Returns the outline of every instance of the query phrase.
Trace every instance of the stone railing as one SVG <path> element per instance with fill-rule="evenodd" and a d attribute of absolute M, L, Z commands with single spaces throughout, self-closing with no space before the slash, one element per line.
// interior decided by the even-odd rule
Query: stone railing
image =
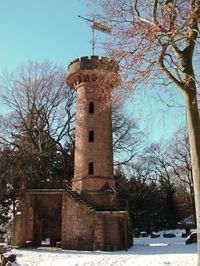
<path fill-rule="evenodd" d="M 66 186 L 66 182 L 64 181 L 29 181 L 27 184 L 27 188 L 30 189 L 65 189 Z"/>

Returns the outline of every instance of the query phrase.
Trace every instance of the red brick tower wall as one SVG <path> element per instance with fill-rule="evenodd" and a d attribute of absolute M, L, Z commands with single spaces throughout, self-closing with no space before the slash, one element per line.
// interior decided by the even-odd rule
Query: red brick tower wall
<path fill-rule="evenodd" d="M 73 186 L 74 190 L 89 191 L 99 191 L 105 183 L 108 183 L 114 187 L 116 186 L 113 177 L 113 163 L 112 140 L 112 133 L 111 110 L 109 101 L 105 101 L 110 98 L 111 90 L 117 85 L 119 80 L 118 71 L 118 66 L 115 62 L 104 57 L 100 58 L 96 56 L 92 56 L 91 58 L 83 57 L 72 62 L 69 66 L 69 73 L 66 79 L 67 84 L 71 87 L 75 88 L 77 92 L 76 123 L 75 150 L 75 160 Z M 89 142 L 89 135 L 93 133 L 93 140 Z M 91 173 L 89 163 L 93 164 L 92 171 Z"/>

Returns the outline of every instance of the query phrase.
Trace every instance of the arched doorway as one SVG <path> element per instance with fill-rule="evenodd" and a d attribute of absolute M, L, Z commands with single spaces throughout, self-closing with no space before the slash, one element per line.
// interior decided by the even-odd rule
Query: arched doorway
<path fill-rule="evenodd" d="M 26 243 L 31 245 L 33 244 L 34 236 L 34 212 L 32 207 L 29 207 L 27 212 L 27 216 L 26 231 Z"/>
<path fill-rule="evenodd" d="M 39 246 L 43 245 L 48 246 L 56 246 L 56 243 L 61 241 L 61 224 L 62 198 L 62 194 L 55 192 L 55 194 L 50 192 L 40 193 L 30 193 L 30 201 L 32 206 L 28 207 L 26 214 L 26 221 L 25 244 L 28 246 L 32 245 L 35 246 Z"/>

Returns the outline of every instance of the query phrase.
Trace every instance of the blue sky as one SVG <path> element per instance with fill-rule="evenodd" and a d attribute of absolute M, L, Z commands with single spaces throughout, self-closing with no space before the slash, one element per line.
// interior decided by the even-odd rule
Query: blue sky
<path fill-rule="evenodd" d="M 13 70 L 29 60 L 42 61 L 47 59 L 58 64 L 66 64 L 78 57 L 91 54 L 91 46 L 89 43 L 92 36 L 90 28 L 86 22 L 81 20 L 77 15 L 85 15 L 88 9 L 85 0 L 4 0 L 0 0 L 0 30 L 1 34 L 0 49 L 0 72 L 4 69 Z"/>
<path fill-rule="evenodd" d="M 87 4 L 87 0 L 0 0 L 0 31 L 1 35 L 0 42 L 0 73 L 5 70 L 14 71 L 29 60 L 40 62 L 49 60 L 55 63 L 64 65 L 66 68 L 70 61 L 82 56 L 91 55 L 92 51 L 91 42 L 92 36 L 92 32 L 89 24 L 78 17 L 78 15 L 86 16 L 89 11 Z M 135 96 L 133 100 L 128 106 L 128 110 L 146 132 L 150 140 L 157 141 L 170 137 L 184 119 L 184 110 L 179 108 L 171 108 L 167 110 L 166 106 L 154 98 L 159 90 L 157 87 L 157 91 L 151 92 L 147 95 L 141 95 Z M 169 96 L 165 96 L 165 100 L 169 100 Z M 176 94 L 175 97 L 182 98 Z M 99 55 L 99 50 L 95 52 Z M 102 33 L 95 33 L 98 35 Z"/>

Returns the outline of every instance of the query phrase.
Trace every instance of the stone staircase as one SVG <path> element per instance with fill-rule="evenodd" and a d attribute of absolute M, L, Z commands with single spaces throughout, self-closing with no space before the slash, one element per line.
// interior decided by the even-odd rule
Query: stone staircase
<path fill-rule="evenodd" d="M 66 181 L 66 185 L 65 189 L 68 196 L 76 202 L 80 204 L 85 206 L 88 209 L 93 212 L 97 211 L 96 210 L 94 206 L 82 199 L 82 198 L 79 193 L 76 193 L 78 192 L 72 190 L 72 187 L 70 182 L 68 181 Z"/>
<path fill-rule="evenodd" d="M 125 200 L 121 200 L 121 201 L 118 206 L 95 206 L 89 203 L 85 200 L 82 198 L 80 194 L 73 190 L 72 191 L 72 186 L 71 182 L 70 182 L 66 180 L 65 183 L 65 190 L 69 197 L 71 198 L 78 203 L 83 205 L 91 211 L 93 212 L 100 211 L 127 211 L 127 203 Z"/>

